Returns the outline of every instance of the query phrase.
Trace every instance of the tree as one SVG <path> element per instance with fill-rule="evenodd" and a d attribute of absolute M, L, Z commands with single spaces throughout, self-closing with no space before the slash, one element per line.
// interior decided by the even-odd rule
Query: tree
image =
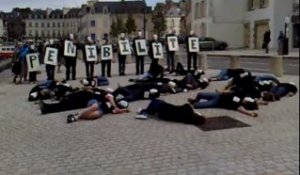
<path fill-rule="evenodd" d="M 111 32 L 110 33 L 112 37 L 117 37 L 118 35 L 118 31 L 119 33 L 116 22 L 114 20 L 111 25 Z"/>
<path fill-rule="evenodd" d="M 152 20 L 154 27 L 153 31 L 158 34 L 159 38 L 161 36 L 166 29 L 167 28 L 166 23 L 166 21 L 164 15 L 164 4 L 160 3 L 157 3 L 152 15 Z"/>
<path fill-rule="evenodd" d="M 124 22 L 121 18 L 117 18 L 117 23 L 116 23 L 118 31 L 118 33 L 126 33 L 127 30 Z"/>
<path fill-rule="evenodd" d="M 135 21 L 132 15 L 133 14 L 128 14 L 128 18 L 126 22 L 126 25 L 127 33 L 130 34 L 133 32 L 135 32 L 137 28 Z"/>

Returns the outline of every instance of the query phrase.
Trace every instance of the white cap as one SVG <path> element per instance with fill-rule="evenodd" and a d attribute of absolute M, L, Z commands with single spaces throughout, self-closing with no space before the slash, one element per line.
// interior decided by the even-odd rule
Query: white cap
<path fill-rule="evenodd" d="M 126 100 L 122 100 L 118 102 L 118 106 L 124 108 L 128 108 L 129 104 Z"/>
<path fill-rule="evenodd" d="M 113 93 L 115 91 L 111 88 L 106 88 L 106 91 L 110 93 Z"/>
<path fill-rule="evenodd" d="M 255 101 L 253 98 L 249 97 L 245 97 L 244 100 L 251 103 L 254 103 Z"/>
<path fill-rule="evenodd" d="M 176 83 L 172 81 L 171 80 L 168 84 L 168 86 L 171 86 L 169 87 L 175 88 L 176 87 Z"/>
<path fill-rule="evenodd" d="M 158 90 L 156 89 L 151 89 L 150 92 L 150 94 L 153 94 L 158 93 Z"/>

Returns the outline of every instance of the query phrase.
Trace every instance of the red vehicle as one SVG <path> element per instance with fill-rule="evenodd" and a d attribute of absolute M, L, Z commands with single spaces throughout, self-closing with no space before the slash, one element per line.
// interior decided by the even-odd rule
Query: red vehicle
<path fill-rule="evenodd" d="M 0 46 L 0 58 L 6 58 L 4 59 L 13 58 L 15 47 L 13 46 Z"/>

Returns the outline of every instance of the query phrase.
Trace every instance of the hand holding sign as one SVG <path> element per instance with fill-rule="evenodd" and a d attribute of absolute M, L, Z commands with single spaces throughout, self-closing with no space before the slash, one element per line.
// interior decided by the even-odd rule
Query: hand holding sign
<path fill-rule="evenodd" d="M 144 39 L 137 39 L 139 40 L 135 40 L 135 44 L 137 53 L 135 53 L 139 56 L 146 56 L 148 53 L 147 49 L 146 40 Z"/>
<path fill-rule="evenodd" d="M 168 44 L 167 42 L 169 50 L 170 51 L 178 51 L 179 49 L 178 38 L 175 36 L 169 36 L 168 38 L 167 36 L 167 40 Z"/>
<path fill-rule="evenodd" d="M 200 51 L 199 44 L 199 38 L 197 37 L 191 37 L 189 38 L 188 39 L 188 51 L 191 52 L 198 52 Z"/>
<path fill-rule="evenodd" d="M 161 43 L 152 43 L 153 55 L 154 58 L 157 59 L 162 59 L 163 57 L 163 48 Z"/>
<path fill-rule="evenodd" d="M 119 46 L 120 54 L 123 55 L 129 55 L 131 54 L 131 50 L 129 41 L 127 40 L 119 40 L 118 44 L 119 42 Z"/>
<path fill-rule="evenodd" d="M 64 44 L 64 56 L 71 57 L 76 57 L 76 47 L 73 43 L 72 41 L 66 40 Z"/>
<path fill-rule="evenodd" d="M 31 53 L 33 54 L 28 54 L 26 55 L 26 59 L 28 67 L 28 72 L 34 72 L 39 71 L 40 64 L 39 61 L 39 53 Z"/>
<path fill-rule="evenodd" d="M 112 60 L 113 58 L 113 52 L 112 45 L 103 45 L 101 48 L 101 60 Z"/>
<path fill-rule="evenodd" d="M 97 52 L 96 45 L 87 45 L 85 46 L 86 56 L 87 60 L 85 61 L 92 62 L 96 62 L 98 58 L 97 57 Z"/>
<path fill-rule="evenodd" d="M 58 49 L 49 47 L 46 48 L 46 53 L 44 59 L 44 63 L 49 65 L 53 65 L 56 66 L 58 62 Z"/>

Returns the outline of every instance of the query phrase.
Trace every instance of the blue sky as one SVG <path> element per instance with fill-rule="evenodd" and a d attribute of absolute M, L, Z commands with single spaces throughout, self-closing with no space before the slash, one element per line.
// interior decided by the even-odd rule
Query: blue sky
<path fill-rule="evenodd" d="M 80 7 L 81 5 L 82 4 L 86 2 L 86 0 L 0 0 L 0 11 L 3 11 L 8 12 L 12 10 L 12 8 L 17 7 L 24 8 L 22 7 L 40 8 L 44 9 L 48 7 L 55 9 L 56 8 L 62 8 L 63 6 L 70 7 Z M 158 2 L 163 2 L 166 0 L 146 0 L 147 4 L 153 6 Z M 120 1 L 118 0 L 100 0 L 103 1 Z"/>

